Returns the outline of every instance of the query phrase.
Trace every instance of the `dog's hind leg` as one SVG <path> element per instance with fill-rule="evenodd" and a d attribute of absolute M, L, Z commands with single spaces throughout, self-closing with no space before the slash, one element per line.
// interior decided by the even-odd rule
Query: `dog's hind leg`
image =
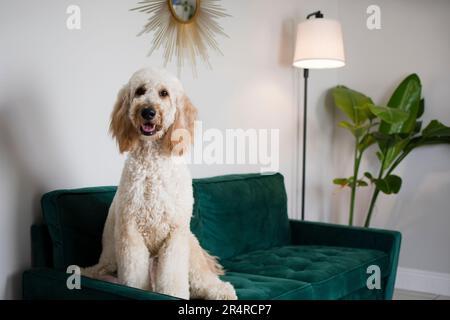
<path fill-rule="evenodd" d="M 197 239 L 193 234 L 191 234 L 189 243 L 190 243 L 189 279 L 190 285 L 190 293 L 191 299 L 225 300 L 236 300 L 237 298 L 236 293 L 233 287 L 229 282 L 224 282 L 218 276 L 223 274 L 223 269 L 217 262 L 215 258 L 208 254 L 200 245 Z"/>
<path fill-rule="evenodd" d="M 115 225 L 115 206 L 113 201 L 108 214 L 105 224 L 102 237 L 102 252 L 100 256 L 98 264 L 91 267 L 81 269 L 81 275 L 89 277 L 102 279 L 115 273 L 117 269 L 117 265 L 115 255 L 114 231 Z"/>

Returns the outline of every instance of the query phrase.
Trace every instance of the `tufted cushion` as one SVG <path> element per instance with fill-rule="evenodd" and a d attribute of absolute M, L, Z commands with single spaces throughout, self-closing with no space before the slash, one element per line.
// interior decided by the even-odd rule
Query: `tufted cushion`
<path fill-rule="evenodd" d="M 369 265 L 379 265 L 383 277 L 387 275 L 389 259 L 386 253 L 376 250 L 323 246 L 284 246 L 265 250 L 261 250 L 241 255 L 222 261 L 223 266 L 229 271 L 298 281 L 312 284 L 314 296 L 324 299 L 338 299 L 366 286 L 368 275 L 366 271 Z"/>
<path fill-rule="evenodd" d="M 228 272 L 225 275 L 221 277 L 223 280 L 228 281 L 234 286 L 239 300 L 261 300 L 280 299 L 284 300 L 295 299 L 311 299 L 312 295 L 312 289 L 310 284 L 300 281 L 261 276 L 242 273 Z"/>

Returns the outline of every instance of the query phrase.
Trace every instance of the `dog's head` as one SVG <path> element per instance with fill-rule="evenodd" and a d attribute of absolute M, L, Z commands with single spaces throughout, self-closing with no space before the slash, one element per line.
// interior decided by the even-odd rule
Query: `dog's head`
<path fill-rule="evenodd" d="M 167 72 L 159 69 L 146 68 L 136 72 L 125 86 L 119 92 L 111 117 L 110 131 L 117 140 L 121 154 L 138 146 L 140 141 L 144 143 L 158 142 L 166 153 L 180 155 L 184 153 L 193 140 L 194 122 L 197 114 L 196 109 L 191 103 L 178 79 Z"/>

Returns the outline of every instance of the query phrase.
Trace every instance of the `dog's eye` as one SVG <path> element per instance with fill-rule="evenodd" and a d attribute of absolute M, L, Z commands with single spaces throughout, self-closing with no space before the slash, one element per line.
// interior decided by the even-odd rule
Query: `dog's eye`
<path fill-rule="evenodd" d="M 160 97 L 164 97 L 162 98 L 169 96 L 169 94 L 167 90 L 164 89 L 159 92 Z"/>
<path fill-rule="evenodd" d="M 139 96 L 137 97 L 144 95 L 146 92 L 146 88 L 142 86 L 142 87 L 137 88 L 135 92 L 135 96 Z"/>

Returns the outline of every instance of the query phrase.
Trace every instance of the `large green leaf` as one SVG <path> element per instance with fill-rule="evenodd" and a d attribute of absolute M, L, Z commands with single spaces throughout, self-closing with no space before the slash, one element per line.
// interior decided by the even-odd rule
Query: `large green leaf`
<path fill-rule="evenodd" d="M 376 154 L 377 157 L 380 162 L 383 162 L 384 156 L 380 151 L 377 151 Z"/>
<path fill-rule="evenodd" d="M 413 131 L 413 135 L 417 134 L 421 131 L 422 127 L 422 121 L 416 121 L 416 125 Z"/>
<path fill-rule="evenodd" d="M 380 132 L 373 132 L 372 135 L 377 142 L 380 149 L 378 158 L 383 165 L 384 170 L 390 167 L 390 166 L 411 142 L 411 136 L 403 134 L 387 134 Z"/>
<path fill-rule="evenodd" d="M 384 156 L 384 162 L 383 169 L 385 170 L 389 168 L 390 166 L 404 150 L 407 145 L 409 144 L 410 140 L 409 138 L 405 139 L 402 139 L 398 137 L 396 137 L 395 142 L 387 148 L 386 148 Z"/>
<path fill-rule="evenodd" d="M 417 114 L 417 119 L 421 118 L 424 113 L 425 109 L 425 100 L 423 99 L 420 100 L 418 111 Z"/>
<path fill-rule="evenodd" d="M 386 153 L 388 148 L 393 146 L 398 141 L 398 137 L 396 135 L 392 134 L 387 134 L 377 131 L 379 132 L 373 132 L 371 133 L 373 137 L 378 144 L 380 149 L 383 154 L 383 160 L 384 158 L 384 153 Z"/>
<path fill-rule="evenodd" d="M 372 135 L 374 138 L 378 143 L 383 142 L 387 142 L 391 140 L 392 140 L 395 135 L 386 134 L 382 132 L 372 132 Z"/>
<path fill-rule="evenodd" d="M 376 141 L 372 134 L 366 134 L 361 140 L 358 145 L 358 150 L 361 152 L 363 152 L 372 145 L 376 142 Z"/>
<path fill-rule="evenodd" d="M 444 144 L 450 144 L 450 137 L 432 137 L 430 138 L 423 138 L 421 139 L 419 144 L 414 147 L 417 147 L 429 145 Z"/>
<path fill-rule="evenodd" d="M 385 121 L 381 122 L 379 129 L 380 131 L 388 134 L 397 133 L 409 133 L 413 131 L 415 126 L 416 120 L 420 110 L 421 92 L 421 83 L 419 77 L 415 74 L 411 74 L 405 79 L 401 83 L 394 92 L 388 103 L 389 107 L 401 110 L 408 113 L 408 118 L 404 121 L 391 124 Z"/>
<path fill-rule="evenodd" d="M 358 138 L 363 135 L 366 130 L 367 132 L 368 126 L 369 125 L 353 125 L 346 121 L 340 121 L 338 125 L 343 128 L 347 129 L 357 138 Z"/>
<path fill-rule="evenodd" d="M 368 109 L 368 104 L 373 104 L 372 100 L 368 97 L 361 93 L 348 88 L 344 86 L 336 86 L 332 91 L 333 96 L 335 104 L 345 115 L 351 119 L 354 124 L 359 125 L 363 123 L 368 119 L 372 117 Z"/>
<path fill-rule="evenodd" d="M 395 124 L 400 122 L 404 122 L 409 117 L 408 113 L 402 110 L 388 107 L 381 106 L 377 106 L 370 104 L 368 106 L 370 110 L 374 115 L 378 117 L 383 121 L 390 124 Z"/>
<path fill-rule="evenodd" d="M 440 122 L 436 120 L 432 120 L 422 132 L 422 135 L 411 139 L 407 146 L 405 148 L 405 152 L 409 152 L 413 149 L 418 147 L 427 145 L 444 144 L 450 144 L 450 127 L 446 126 Z"/>
<path fill-rule="evenodd" d="M 443 124 L 437 120 L 432 120 L 422 132 L 423 137 L 431 138 L 432 137 L 450 137 L 450 127 L 448 127 Z"/>
<path fill-rule="evenodd" d="M 386 194 L 394 194 L 398 193 L 400 189 L 402 184 L 402 180 L 399 176 L 393 175 L 389 175 L 383 179 L 379 179 L 375 180 L 375 184 L 377 188 L 381 191 Z"/>

